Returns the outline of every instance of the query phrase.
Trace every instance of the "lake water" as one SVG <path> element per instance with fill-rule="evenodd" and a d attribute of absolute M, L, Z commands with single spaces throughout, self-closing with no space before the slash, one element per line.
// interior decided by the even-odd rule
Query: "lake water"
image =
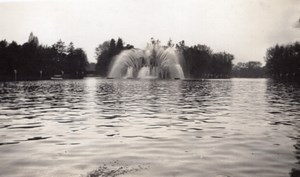
<path fill-rule="evenodd" d="M 97 78 L 87 78 L 82 80 L 15 82 L 0 83 L 0 176 L 11 177 L 44 177 L 57 176 L 61 177 L 92 176 L 145 176 L 152 177 L 156 176 L 209 177 L 224 176 L 237 177 L 271 177 L 300 176 L 300 85 L 281 83 L 266 79 L 233 79 L 194 81 L 170 80 L 109 80 Z"/>

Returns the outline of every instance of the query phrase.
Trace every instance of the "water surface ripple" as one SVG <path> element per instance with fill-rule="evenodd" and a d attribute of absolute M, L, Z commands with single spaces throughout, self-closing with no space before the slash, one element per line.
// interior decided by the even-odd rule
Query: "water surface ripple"
<path fill-rule="evenodd" d="M 219 176 L 242 177 L 254 176 L 269 177 L 300 176 L 300 90 L 298 85 L 277 82 L 265 79 L 228 79 L 197 81 L 165 80 L 109 80 L 97 78 L 88 78 L 81 80 L 10 82 L 0 83 L 0 176 L 11 177 L 43 177 L 57 176 L 64 177 L 96 174 L 104 176 L 165 176 L 197 176 L 210 177 Z"/>

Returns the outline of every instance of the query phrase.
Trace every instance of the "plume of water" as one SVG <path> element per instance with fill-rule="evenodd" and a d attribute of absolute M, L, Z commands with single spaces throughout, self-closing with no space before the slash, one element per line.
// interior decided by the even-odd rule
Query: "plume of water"
<path fill-rule="evenodd" d="M 135 49 L 126 50 L 120 53 L 115 59 L 108 76 L 110 78 L 134 78 L 147 79 L 151 78 L 170 79 L 184 79 L 184 74 L 182 68 L 179 61 L 179 57 L 177 52 L 175 48 L 169 47 L 163 47 L 157 44 L 148 44 L 145 50 Z"/>
<path fill-rule="evenodd" d="M 129 78 L 133 78 L 133 68 L 132 67 L 128 67 L 127 70 L 126 74 L 124 78 L 128 79 Z"/>

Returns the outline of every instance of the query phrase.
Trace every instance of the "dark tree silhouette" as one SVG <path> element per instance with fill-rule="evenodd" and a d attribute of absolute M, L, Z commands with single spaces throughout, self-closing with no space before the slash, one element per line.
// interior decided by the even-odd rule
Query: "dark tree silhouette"
<path fill-rule="evenodd" d="M 38 46 L 39 45 L 39 41 L 37 37 L 33 35 L 33 34 L 31 31 L 28 41 L 28 43 L 32 43 L 36 46 Z"/>
<path fill-rule="evenodd" d="M 234 77 L 251 78 L 259 78 L 266 77 L 265 71 L 265 67 L 262 67 L 262 63 L 257 61 L 251 61 L 244 63 L 240 62 L 233 66 L 232 75 Z"/>
<path fill-rule="evenodd" d="M 273 47 L 272 47 L 267 50 L 266 59 L 266 65 L 267 71 L 270 76 L 274 78 L 281 79 L 285 79 L 300 80 L 300 43 L 298 42 L 294 42 L 296 43 L 285 45 L 278 45 L 278 44 Z"/>
<path fill-rule="evenodd" d="M 217 53 L 213 53 L 213 51 L 208 46 L 199 44 L 190 47 L 186 46 L 184 41 L 182 41 L 175 45 L 178 50 L 182 55 L 184 59 L 183 67 L 185 74 L 186 77 L 193 78 L 226 78 L 230 77 L 231 72 L 232 68 L 232 61 L 235 57 L 233 55 L 225 52 Z"/>
<path fill-rule="evenodd" d="M 8 43 L 4 40 L 0 41 L 0 80 L 13 80 L 17 76 L 18 80 L 26 80 L 45 79 L 49 79 L 52 75 L 58 74 L 65 73 L 65 77 L 70 78 L 82 78 L 85 73 L 85 67 L 88 63 L 87 58 L 85 53 L 82 49 L 74 47 L 72 42 L 67 49 L 63 41 L 60 40 L 55 44 L 51 47 L 39 45 L 39 41 L 37 37 L 30 33 L 28 41 L 22 45 L 19 45 L 15 42 Z"/>

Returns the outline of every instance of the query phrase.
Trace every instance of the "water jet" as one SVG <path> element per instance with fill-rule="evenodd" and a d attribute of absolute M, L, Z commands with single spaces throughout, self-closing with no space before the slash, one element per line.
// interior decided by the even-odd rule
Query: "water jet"
<path fill-rule="evenodd" d="M 147 44 L 147 48 L 143 50 L 139 49 L 134 49 L 126 50 L 122 52 L 117 56 L 115 58 L 108 76 L 107 78 L 111 78 L 138 79 L 184 79 L 184 74 L 180 62 L 180 58 L 178 52 L 175 48 L 171 47 L 160 46 L 158 43 Z"/>

